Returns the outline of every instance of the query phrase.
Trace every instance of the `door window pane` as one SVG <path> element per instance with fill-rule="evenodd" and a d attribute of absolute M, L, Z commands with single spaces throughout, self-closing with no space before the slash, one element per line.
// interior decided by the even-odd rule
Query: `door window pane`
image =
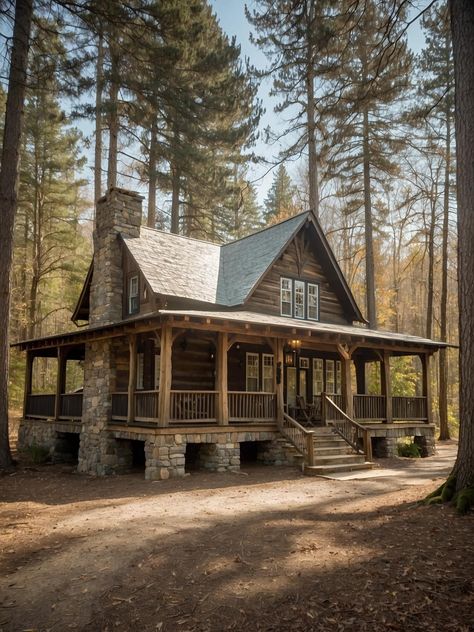
<path fill-rule="evenodd" d="M 288 407 L 296 407 L 296 368 L 292 367 L 287 367 L 287 403 Z"/>
<path fill-rule="evenodd" d="M 323 359 L 319 358 L 313 358 L 313 396 L 319 396 L 324 390 L 324 382 L 323 363 Z"/>
<path fill-rule="evenodd" d="M 263 392 L 274 392 L 274 356 L 271 354 L 263 354 L 262 359 L 262 363 L 263 367 L 262 370 Z"/>
<path fill-rule="evenodd" d="M 306 370 L 300 370 L 299 373 L 299 395 L 305 399 L 305 402 L 307 399 L 307 374 Z"/>
<path fill-rule="evenodd" d="M 335 394 L 335 364 L 334 360 L 326 360 L 326 392 L 329 394 Z"/>

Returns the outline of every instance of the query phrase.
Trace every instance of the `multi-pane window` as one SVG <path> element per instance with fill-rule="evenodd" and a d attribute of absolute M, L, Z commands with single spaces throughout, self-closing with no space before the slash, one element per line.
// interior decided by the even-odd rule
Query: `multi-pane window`
<path fill-rule="evenodd" d="M 294 318 L 305 319 L 305 282 L 301 281 L 295 280 L 294 285 Z"/>
<path fill-rule="evenodd" d="M 136 384 L 136 389 L 141 391 L 144 387 L 144 353 L 137 353 L 137 361 Z"/>
<path fill-rule="evenodd" d="M 259 354 L 255 353 L 246 353 L 246 392 L 254 392 L 259 390 Z"/>
<path fill-rule="evenodd" d="M 285 278 L 281 278 L 281 315 L 288 316 L 292 316 L 292 280 Z"/>
<path fill-rule="evenodd" d="M 305 281 L 281 277 L 280 282 L 280 311 L 281 315 L 301 319 L 319 320 L 319 286 L 313 283 L 309 283 Z"/>
<path fill-rule="evenodd" d="M 319 320 L 319 286 L 315 284 L 308 283 L 307 288 L 308 299 L 307 297 L 308 304 L 308 319 Z"/>
<path fill-rule="evenodd" d="M 322 358 L 313 358 L 313 395 L 320 395 L 324 390 L 324 371 L 323 373 L 324 362 Z"/>
<path fill-rule="evenodd" d="M 262 354 L 262 372 L 263 392 L 274 392 L 274 356 L 271 354 Z"/>
<path fill-rule="evenodd" d="M 138 276 L 134 276 L 129 279 L 128 303 L 129 310 L 129 314 L 134 314 L 139 312 L 139 289 Z"/>
<path fill-rule="evenodd" d="M 329 394 L 335 394 L 335 364 L 334 360 L 326 360 L 326 392 Z"/>

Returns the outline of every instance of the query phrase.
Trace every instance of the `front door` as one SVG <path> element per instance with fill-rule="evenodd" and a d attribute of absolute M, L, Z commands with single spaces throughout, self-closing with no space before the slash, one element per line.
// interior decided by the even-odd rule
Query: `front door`
<path fill-rule="evenodd" d="M 288 409 L 289 410 L 296 407 L 297 385 L 297 371 L 296 367 L 287 367 L 286 372 L 286 401 Z"/>

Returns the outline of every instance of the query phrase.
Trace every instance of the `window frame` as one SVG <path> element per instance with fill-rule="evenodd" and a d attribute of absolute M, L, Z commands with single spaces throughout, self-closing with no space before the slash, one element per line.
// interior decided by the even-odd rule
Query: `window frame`
<path fill-rule="evenodd" d="M 128 280 L 128 314 L 131 315 L 139 313 L 140 309 L 140 300 L 139 275 L 135 274 L 130 276 Z M 132 293 L 132 286 L 135 281 L 136 283 L 136 293 Z M 133 305 L 133 300 L 137 301 L 136 302 L 136 309 Z"/>
<path fill-rule="evenodd" d="M 300 320 L 308 320 L 320 322 L 320 284 L 302 279 L 280 276 L 280 315 L 289 318 L 294 318 Z M 309 316 L 309 289 L 315 287 L 316 305 L 311 308 L 316 310 L 316 317 Z M 297 294 L 302 296 L 302 307 L 303 315 L 296 315 L 297 310 L 296 299 Z M 289 293 L 289 300 L 283 300 L 283 292 Z M 285 313 L 283 306 L 290 306 L 290 313 Z M 284 284 L 290 285 L 284 288 Z M 303 291 L 301 294 L 301 287 Z"/>
<path fill-rule="evenodd" d="M 260 354 L 255 352 L 246 352 L 246 392 L 259 392 L 260 384 Z M 256 365 L 254 365 L 256 368 L 256 376 L 249 376 L 249 360 L 250 356 L 256 358 Z M 249 379 L 255 380 L 255 378 L 257 382 L 255 390 L 249 390 L 248 383 Z"/>
<path fill-rule="evenodd" d="M 262 353 L 262 392 L 269 393 L 274 393 L 275 368 L 274 354 Z M 265 390 L 265 381 L 271 379 L 271 386 L 270 390 Z M 265 368 L 271 368 L 271 377 L 265 375 Z M 271 358 L 271 364 L 265 364 L 265 360 L 268 358 Z"/>

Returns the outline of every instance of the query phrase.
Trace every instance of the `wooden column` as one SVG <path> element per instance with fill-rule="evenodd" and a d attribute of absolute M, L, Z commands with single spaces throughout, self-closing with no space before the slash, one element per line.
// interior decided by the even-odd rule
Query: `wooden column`
<path fill-rule="evenodd" d="M 228 396 L 228 364 L 227 360 L 228 356 L 228 334 L 225 332 L 219 332 L 217 339 L 216 368 L 215 388 L 218 392 L 217 411 L 217 417 L 219 425 L 228 425 L 229 421 Z"/>
<path fill-rule="evenodd" d="M 420 354 L 422 366 L 422 392 L 424 397 L 426 397 L 426 409 L 427 423 L 433 423 L 432 414 L 432 406 L 431 383 L 431 373 L 430 368 L 431 364 L 430 361 L 431 357 L 429 353 Z"/>
<path fill-rule="evenodd" d="M 57 378 L 56 383 L 55 406 L 55 419 L 58 420 L 60 416 L 61 412 L 61 394 L 64 393 L 65 387 L 66 370 L 67 354 L 67 349 L 63 347 L 58 347 L 57 352 Z"/>
<path fill-rule="evenodd" d="M 159 402 L 159 426 L 168 426 L 170 415 L 170 394 L 172 378 L 172 328 L 166 324 L 162 326 L 161 335 L 160 358 L 160 379 Z"/>
<path fill-rule="evenodd" d="M 34 354 L 28 349 L 26 357 L 25 376 L 24 392 L 23 415 L 24 419 L 27 414 L 28 398 L 32 391 L 32 372 L 33 368 Z"/>
<path fill-rule="evenodd" d="M 341 357 L 342 369 L 342 390 L 344 398 L 345 410 L 346 414 L 353 420 L 354 411 L 351 372 L 351 354 L 349 350 L 341 345 L 338 345 L 338 351 Z"/>
<path fill-rule="evenodd" d="M 127 412 L 127 424 L 133 423 L 135 416 L 135 393 L 137 377 L 137 335 L 132 333 L 129 337 L 129 372 L 128 389 Z"/>
<path fill-rule="evenodd" d="M 279 425 L 283 422 L 284 400 L 284 352 L 285 340 L 277 339 L 276 342 L 275 365 L 276 410 L 277 416 L 277 422 Z M 278 376 L 279 378 L 279 384 L 278 381 Z"/>
<path fill-rule="evenodd" d="M 385 397 L 385 423 L 393 423 L 392 400 L 391 378 L 390 363 L 390 355 L 388 351 L 384 350 L 381 362 L 381 373 L 382 393 Z"/>

